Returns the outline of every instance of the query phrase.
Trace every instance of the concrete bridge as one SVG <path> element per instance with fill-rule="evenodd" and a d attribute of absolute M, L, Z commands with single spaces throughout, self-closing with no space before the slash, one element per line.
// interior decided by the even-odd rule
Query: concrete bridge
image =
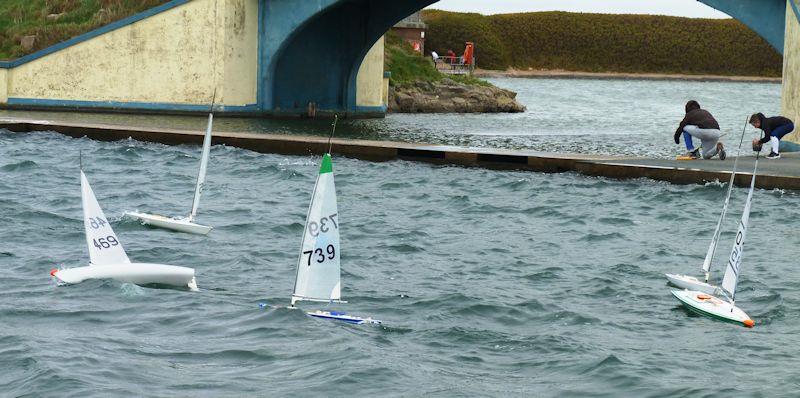
<path fill-rule="evenodd" d="M 304 115 L 310 113 L 339 113 L 354 116 L 380 116 L 384 114 L 386 89 L 383 73 L 383 34 L 402 18 L 437 1 L 430 0 L 174 0 L 163 5 L 36 53 L 10 62 L 0 62 L 0 106 L 11 108 L 32 108 L 126 110 L 177 112 L 205 112 L 216 90 L 220 113 L 252 115 Z M 796 0 L 700 0 L 743 22 L 785 55 L 783 103 L 784 114 L 798 119 L 800 76 L 793 72 L 800 67 L 800 33 Z"/>

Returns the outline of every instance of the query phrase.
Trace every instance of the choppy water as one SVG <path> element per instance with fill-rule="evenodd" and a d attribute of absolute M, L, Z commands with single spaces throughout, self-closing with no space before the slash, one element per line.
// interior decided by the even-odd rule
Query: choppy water
<path fill-rule="evenodd" d="M 800 255 L 796 193 L 758 190 L 755 196 L 738 302 L 758 323 L 752 330 L 687 314 L 671 296 L 661 273 L 692 270 L 700 265 L 715 222 L 700 217 L 718 212 L 726 189 L 722 184 L 679 186 L 645 180 L 618 181 L 574 175 L 485 170 L 394 161 L 381 164 L 335 157 L 343 244 L 343 295 L 351 304 L 335 308 L 384 320 L 382 327 L 355 326 L 308 318 L 298 311 L 259 308 L 259 303 L 288 304 L 303 221 L 320 158 L 267 155 L 215 145 L 199 219 L 216 227 L 207 238 L 152 229 L 118 218 L 124 211 L 138 209 L 174 215 L 188 213 L 200 148 L 131 142 L 97 142 L 46 133 L 0 135 L 0 396 L 443 396 L 796 396 L 798 388 L 800 278 L 796 260 Z M 81 219 L 77 157 L 79 150 L 97 197 L 132 259 L 196 267 L 201 292 L 145 288 L 109 281 L 56 288 L 47 274 L 55 265 L 81 266 L 87 259 Z M 726 255 L 746 191 L 736 188 L 718 260 Z"/>
<path fill-rule="evenodd" d="M 527 112 L 516 114 L 391 114 L 381 120 L 344 120 L 340 124 L 336 134 L 341 137 L 513 149 L 528 149 L 540 151 L 641 156 L 670 158 L 685 151 L 684 147 L 675 145 L 672 136 L 684 114 L 684 105 L 690 99 L 696 99 L 717 118 L 726 136 L 721 141 L 732 144 L 737 142 L 746 118 L 753 113 L 778 114 L 780 110 L 780 84 L 754 83 L 650 81 L 641 80 L 501 79 L 487 79 L 501 87 L 516 91 L 520 102 L 527 106 Z M 40 117 L 72 121 L 91 121 L 161 127 L 204 129 L 206 117 L 181 117 L 32 112 L 8 112 L 0 111 L 0 115 Z M 215 126 L 218 131 L 237 131 L 328 136 L 330 129 L 330 121 L 263 120 L 234 118 L 217 118 Z"/>

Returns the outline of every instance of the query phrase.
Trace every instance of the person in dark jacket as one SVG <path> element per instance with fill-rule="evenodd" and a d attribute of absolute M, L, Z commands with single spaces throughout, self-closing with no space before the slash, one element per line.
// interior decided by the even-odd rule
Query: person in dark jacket
<path fill-rule="evenodd" d="M 794 124 L 790 119 L 780 116 L 771 117 L 767 118 L 763 113 L 756 113 L 751 116 L 749 121 L 751 125 L 762 130 L 764 134 L 763 138 L 753 140 L 753 146 L 754 150 L 760 151 L 763 144 L 770 142 L 772 147 L 770 154 L 766 157 L 769 159 L 776 159 L 780 158 L 779 149 L 780 143 L 780 139 L 794 130 Z"/>
<path fill-rule="evenodd" d="M 686 157 L 698 158 L 700 148 L 695 149 L 692 142 L 692 136 L 701 140 L 704 159 L 710 159 L 717 155 L 723 161 L 726 157 L 726 152 L 723 145 L 719 140 L 721 136 L 720 126 L 713 116 L 707 111 L 701 108 L 698 102 L 694 100 L 689 100 L 685 107 L 685 116 L 681 122 L 674 135 L 674 140 L 676 144 L 680 143 L 680 136 L 683 135 L 687 150 Z"/>

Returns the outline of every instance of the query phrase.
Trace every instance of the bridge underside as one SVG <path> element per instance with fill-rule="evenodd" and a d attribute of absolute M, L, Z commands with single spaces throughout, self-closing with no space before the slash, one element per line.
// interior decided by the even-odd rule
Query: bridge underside
<path fill-rule="evenodd" d="M 275 113 L 294 113 L 303 112 L 311 102 L 318 110 L 336 112 L 357 112 L 356 95 L 356 76 L 360 65 L 370 47 L 389 29 L 403 18 L 438 1 L 434 0 L 322 0 L 301 3 L 313 3 L 313 8 L 299 11 L 297 0 L 266 0 L 267 18 L 284 18 L 288 14 L 306 13 L 307 18 L 294 26 L 291 32 L 268 59 L 263 72 L 267 86 L 264 90 L 263 104 Z M 701 0 L 702 2 L 739 20 L 752 29 L 782 53 L 783 47 L 786 3 L 782 0 Z M 265 23 L 282 25 L 281 21 L 270 20 Z"/>
<path fill-rule="evenodd" d="M 214 95 L 220 113 L 252 115 L 303 115 L 313 109 L 317 114 L 336 113 L 345 116 L 381 116 L 385 111 L 383 100 L 382 45 L 373 46 L 391 27 L 405 17 L 438 0 L 172 0 L 164 4 L 16 60 L 0 62 L 0 107 L 19 109 L 91 110 L 135 112 L 205 113 Z M 785 0 L 700 0 L 705 3 L 743 22 L 783 54 L 785 32 L 795 32 L 795 11 L 787 14 Z M 797 34 L 791 33 L 787 43 L 787 60 L 796 58 Z M 797 79 L 784 74 L 784 84 L 793 88 Z M 792 71 L 793 61 L 783 71 Z"/>

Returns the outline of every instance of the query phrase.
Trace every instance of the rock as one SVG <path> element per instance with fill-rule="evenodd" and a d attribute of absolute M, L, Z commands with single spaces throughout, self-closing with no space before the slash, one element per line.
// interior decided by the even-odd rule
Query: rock
<path fill-rule="evenodd" d="M 20 40 L 20 44 L 22 48 L 23 51 L 29 51 L 33 49 L 36 41 L 37 36 L 35 35 L 30 35 L 28 36 L 23 36 Z"/>
<path fill-rule="evenodd" d="M 435 83 L 419 81 L 390 88 L 388 108 L 390 112 L 405 113 L 488 113 L 521 112 L 525 111 L 525 107 L 516 101 L 516 93 L 493 86 L 487 86 L 469 85 L 456 82 L 448 78 Z"/>
<path fill-rule="evenodd" d="M 54 22 L 59 20 L 64 14 L 65 13 L 60 13 L 58 14 L 50 14 L 46 16 L 46 20 L 49 21 Z"/>

